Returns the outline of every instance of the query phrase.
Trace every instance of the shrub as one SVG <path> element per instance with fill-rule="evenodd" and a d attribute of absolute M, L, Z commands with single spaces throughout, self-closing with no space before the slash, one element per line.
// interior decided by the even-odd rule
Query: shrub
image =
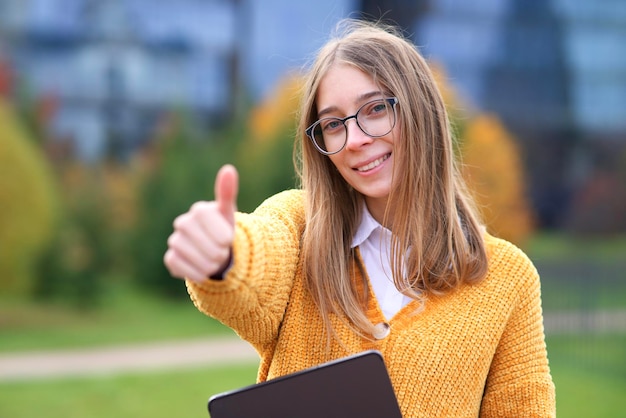
<path fill-rule="evenodd" d="M 57 185 L 55 184 L 53 172 L 42 152 L 28 136 L 19 121 L 12 107 L 0 97 L 0 278 L 0 291 L 6 295 L 27 295 L 33 290 L 35 279 L 35 267 L 44 250 L 49 245 L 58 216 L 59 200 Z"/>
<path fill-rule="evenodd" d="M 111 211 L 112 200 L 106 184 L 106 169 L 98 165 L 88 165 L 75 161 L 67 161 L 58 167 L 59 178 L 62 190 L 63 202 L 63 210 L 61 222 L 55 234 L 53 244 L 43 258 L 39 268 L 39 278 L 36 290 L 36 297 L 48 299 L 61 299 L 81 308 L 90 308 L 98 305 L 101 299 L 105 276 L 116 268 L 116 254 L 124 254 L 113 247 L 113 239 L 116 233 L 115 225 L 119 218 L 114 217 L 115 213 Z"/>
<path fill-rule="evenodd" d="M 171 297 L 187 297 L 184 285 L 180 281 L 172 279 L 163 263 L 163 257 L 167 247 L 167 238 L 172 232 L 172 223 L 177 216 L 187 211 L 195 201 L 212 199 L 215 175 L 220 166 L 232 160 L 234 144 L 240 140 L 237 131 L 216 133 L 207 138 L 194 133 L 183 114 L 174 114 L 166 123 L 166 127 L 144 153 L 141 164 L 144 171 L 139 189 L 138 218 L 133 240 L 132 258 L 135 280 L 144 287 L 163 295 Z"/>

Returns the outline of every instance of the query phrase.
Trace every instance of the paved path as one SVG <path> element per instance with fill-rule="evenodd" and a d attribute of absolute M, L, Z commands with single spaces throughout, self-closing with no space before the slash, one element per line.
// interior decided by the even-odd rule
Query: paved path
<path fill-rule="evenodd" d="M 217 365 L 247 362 L 258 362 L 259 358 L 255 350 L 244 341 L 232 337 L 216 339 L 217 338 L 143 344 L 104 348 L 27 352 L 0 355 L 0 382 L 48 378 L 100 375 L 151 370 L 179 369 L 187 367 L 196 367 L 200 365 Z"/>
<path fill-rule="evenodd" d="M 221 337 L 169 342 L 153 343 L 115 347 L 58 351 L 43 351 L 0 354 L 0 382 L 65 377 L 99 375 L 150 370 L 180 369 L 208 365 L 219 365 L 245 362 L 256 363 L 259 359 L 254 349 L 247 343 L 234 337 Z M 548 335 L 585 333 L 626 332 L 626 310 L 603 312 L 575 312 L 547 313 L 544 317 L 545 330 Z"/>

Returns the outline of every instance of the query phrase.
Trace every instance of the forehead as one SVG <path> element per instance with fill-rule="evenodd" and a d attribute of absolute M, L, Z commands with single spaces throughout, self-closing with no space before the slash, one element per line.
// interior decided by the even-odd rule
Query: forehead
<path fill-rule="evenodd" d="M 370 75 L 351 65 L 342 63 L 333 64 L 321 79 L 316 96 L 316 100 L 318 112 L 323 112 L 324 109 L 331 108 L 337 108 L 338 110 L 348 112 L 353 110 L 365 101 L 372 98 L 372 93 L 380 92 L 380 88 L 376 84 Z"/>

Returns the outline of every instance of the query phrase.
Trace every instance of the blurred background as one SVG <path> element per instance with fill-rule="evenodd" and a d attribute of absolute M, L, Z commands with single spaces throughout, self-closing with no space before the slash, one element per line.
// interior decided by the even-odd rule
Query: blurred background
<path fill-rule="evenodd" d="M 400 27 L 432 64 L 452 116 L 465 177 L 481 206 L 489 231 L 515 243 L 529 253 L 540 273 L 550 365 L 557 388 L 557 409 L 561 417 L 626 417 L 626 17 L 624 0 L 319 0 L 312 2 L 277 0 L 0 0 L 0 360 L 26 354 L 234 336 L 227 329 L 198 313 L 189 301 L 182 282 L 170 278 L 161 262 L 173 219 L 197 200 L 212 198 L 214 174 L 223 163 L 235 163 L 241 173 L 240 210 L 250 211 L 271 194 L 296 185 L 291 157 L 302 72 L 340 18 L 383 19 Z M 236 364 L 85 376 L 0 377 L 0 417 L 206 416 L 206 400 L 212 393 L 254 383 L 254 360 Z"/>

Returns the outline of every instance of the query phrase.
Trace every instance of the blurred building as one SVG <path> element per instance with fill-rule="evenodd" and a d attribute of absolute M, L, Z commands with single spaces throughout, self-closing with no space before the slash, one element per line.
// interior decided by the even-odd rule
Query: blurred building
<path fill-rule="evenodd" d="M 54 137 L 72 140 L 80 157 L 93 161 L 106 154 L 126 155 L 146 141 L 161 112 L 176 107 L 184 108 L 199 120 L 211 125 L 227 118 L 234 112 L 237 101 L 254 100 L 265 94 L 287 69 L 302 66 L 307 55 L 320 46 L 331 27 L 352 8 L 347 1 L 319 1 L 314 4 L 274 0 L 252 1 L 244 0 L 25 0 L 0 0 L 0 62 L 7 61 L 21 83 L 34 97 L 50 97 L 59 105 L 50 129 Z"/>
<path fill-rule="evenodd" d="M 472 0 L 319 0 L 311 3 L 285 0 L 0 0 L 0 61 L 8 62 L 20 81 L 36 96 L 51 96 L 59 106 L 50 128 L 55 137 L 72 139 L 81 158 L 97 159 L 104 155 L 127 155 L 148 139 L 160 112 L 180 105 L 201 121 L 211 124 L 230 118 L 244 103 L 253 102 L 267 94 L 285 72 L 303 67 L 340 18 L 363 16 L 393 20 L 409 34 L 425 56 L 443 64 L 451 81 L 476 109 L 497 112 L 524 143 L 531 180 L 532 196 L 545 224 L 555 223 L 570 198 L 573 179 L 584 177 L 594 163 L 586 153 L 590 143 L 626 143 L 626 3 L 622 0 Z"/>
<path fill-rule="evenodd" d="M 523 143 L 534 205 L 543 224 L 547 226 L 558 226 L 566 216 L 564 212 L 577 188 L 591 175 L 595 165 L 608 163 L 601 148 L 610 148 L 618 156 L 626 143 L 626 2 L 619 0 L 586 1 L 582 0 L 479 0 L 468 2 L 457 0 L 430 1 L 429 9 L 415 23 L 415 40 L 427 54 L 442 62 L 453 82 L 478 109 L 496 112 Z"/>

